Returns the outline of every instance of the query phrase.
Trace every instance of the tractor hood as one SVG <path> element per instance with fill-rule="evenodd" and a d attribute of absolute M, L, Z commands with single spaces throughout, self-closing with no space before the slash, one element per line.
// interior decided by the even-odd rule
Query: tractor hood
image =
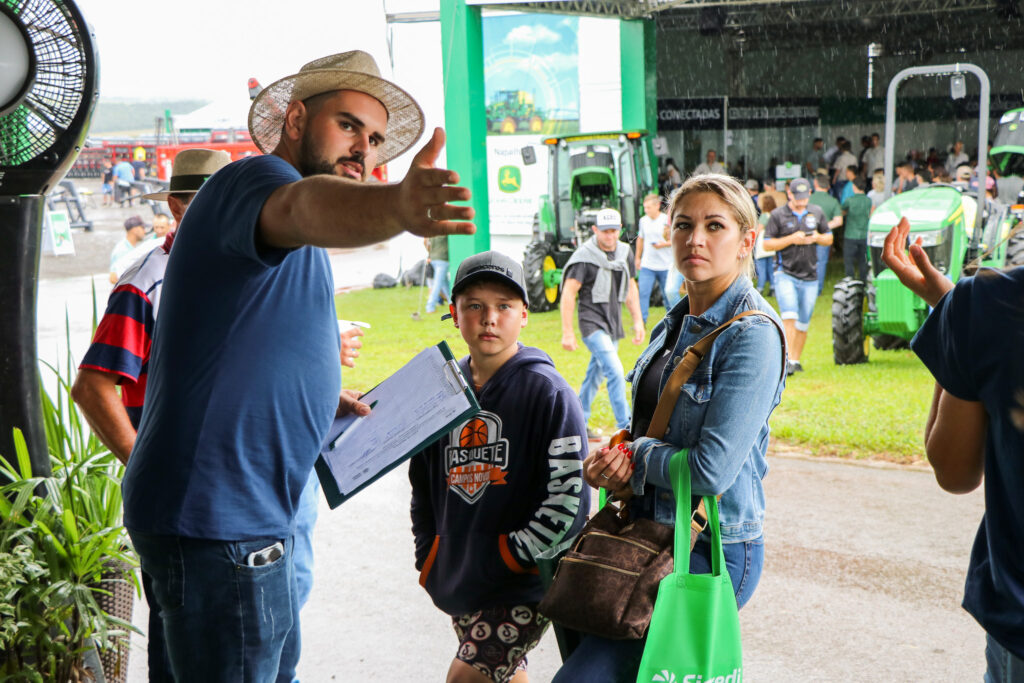
<path fill-rule="evenodd" d="M 968 199 L 956 188 L 943 185 L 935 185 L 914 190 L 893 196 L 876 209 L 870 219 L 869 232 L 888 232 L 905 216 L 909 219 L 911 232 L 939 230 L 958 218 L 960 213 L 964 210 L 964 201 Z"/>

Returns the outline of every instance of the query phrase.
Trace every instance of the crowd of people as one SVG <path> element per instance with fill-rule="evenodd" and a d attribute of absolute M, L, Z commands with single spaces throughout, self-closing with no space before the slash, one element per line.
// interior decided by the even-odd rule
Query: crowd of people
<path fill-rule="evenodd" d="M 671 194 L 664 214 L 659 196 L 646 197 L 640 247 L 634 256 L 619 239 L 623 218 L 613 209 L 601 210 L 587 240 L 563 270 L 561 314 L 563 349 L 578 349 L 576 327 L 591 356 L 580 392 L 569 387 L 546 352 L 518 342 L 530 316 L 522 265 L 497 252 L 484 252 L 462 260 L 448 293 L 444 236 L 473 232 L 471 198 L 453 171 L 435 167 L 445 132 L 435 129 L 398 184 L 365 183 L 372 169 L 411 149 L 424 131 L 423 113 L 403 88 L 382 78 L 372 57 L 357 50 L 319 59 L 263 90 L 252 103 L 252 138 L 265 154 L 230 163 L 223 153 L 194 149 L 177 156 L 166 200 L 177 227 L 116 277 L 115 287 L 72 391 L 96 433 L 124 463 L 124 523 L 139 557 L 149 612 L 150 680 L 294 682 L 301 649 L 299 613 L 312 581 L 310 532 L 316 517 L 315 458 L 335 416 L 371 414 L 358 392 L 341 389 L 341 366 L 351 366 L 361 344 L 351 333 L 339 333 L 327 247 L 367 246 L 406 231 L 424 238 L 437 274 L 431 308 L 444 302 L 470 353 L 458 363 L 482 407 L 410 461 L 412 543 L 421 586 L 450 618 L 457 639 L 447 681 L 526 682 L 526 655 L 549 625 L 536 608 L 544 591 L 537 572 L 537 556 L 578 533 L 589 514 L 591 489 L 604 488 L 625 503 L 632 518 L 677 524 L 668 462 L 684 448 L 694 495 L 719 495 L 724 558 L 739 607 L 747 603 L 758 586 L 766 550 L 763 531 L 769 419 L 799 361 L 819 283 L 819 256 L 844 214 L 848 225 L 871 214 L 864 179 L 855 171 L 849 196 L 829 197 L 840 176 L 814 170 L 781 190 L 742 183 L 724 174 L 714 154 Z M 1009 476 L 1007 492 L 1020 490 L 1020 432 L 1004 414 L 1014 390 L 989 364 L 950 364 L 960 354 L 964 317 L 980 294 L 965 285 L 949 296 L 918 247 L 905 255 L 899 226 L 885 247 L 894 269 L 937 310 L 919 350 L 938 380 L 927 448 L 943 487 L 968 491 L 982 479 Z M 974 552 L 966 605 L 989 632 L 989 671 L 1020 667 L 1024 646 L 1020 638 L 1022 521 L 1010 495 L 986 489 L 986 501 L 999 517 L 985 522 Z M 634 681 L 645 640 L 614 641 L 588 634 L 554 677 L 559 682 Z M 664 434 L 650 434 L 659 397 L 680 356 L 701 337 L 727 323 L 672 406 Z M 629 435 L 620 445 L 589 450 L 587 418 L 603 376 L 617 422 Z M 632 316 L 631 341 L 646 348 L 625 376 L 615 348 L 625 335 L 621 306 Z M 655 285 L 666 287 L 667 313 L 647 337 L 647 309 L 639 299 Z M 748 275 L 767 258 L 766 280 L 780 301 L 778 315 Z M 1019 276 L 998 282 L 997 299 L 1019 315 Z M 691 554 L 691 572 L 711 571 L 711 546 L 699 538 Z M 146 233 L 141 219 L 128 219 L 125 253 L 137 248 Z M 964 425 L 970 440 L 960 452 L 943 435 Z M 984 543 L 987 529 L 1013 540 L 1009 550 Z M 465 466 L 483 467 L 467 486 Z M 993 380 L 1001 392 L 994 403 L 986 389 Z M 853 155 L 840 148 L 837 171 Z"/>

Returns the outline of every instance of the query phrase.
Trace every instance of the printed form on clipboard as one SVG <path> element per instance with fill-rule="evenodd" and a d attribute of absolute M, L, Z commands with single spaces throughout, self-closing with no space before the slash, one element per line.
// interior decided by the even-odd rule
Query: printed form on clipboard
<path fill-rule="evenodd" d="M 400 369 L 359 399 L 372 407 L 370 415 L 363 417 L 346 416 L 335 420 L 323 445 L 316 469 L 330 507 L 336 507 L 367 485 L 439 438 L 456 423 L 480 411 L 479 404 L 445 341 L 420 352 Z"/>

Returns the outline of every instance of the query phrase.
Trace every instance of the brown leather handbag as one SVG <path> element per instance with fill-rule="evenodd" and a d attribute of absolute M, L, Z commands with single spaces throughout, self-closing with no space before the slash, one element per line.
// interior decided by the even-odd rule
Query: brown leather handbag
<path fill-rule="evenodd" d="M 673 527 L 646 519 L 629 520 L 625 504 L 614 505 L 610 500 L 583 528 L 572 547 L 559 562 L 550 587 L 538 607 L 538 611 L 560 626 L 610 639 L 638 639 L 643 637 L 649 625 L 660 581 L 673 570 Z M 757 311 L 748 311 L 731 319 L 689 347 L 666 383 L 646 435 L 657 439 L 663 437 L 682 387 L 692 374 L 719 334 L 733 322 L 748 315 L 766 315 Z M 690 549 L 708 522 L 702 500 L 691 514 Z M 612 437 L 611 446 L 629 435 L 624 430 Z"/>

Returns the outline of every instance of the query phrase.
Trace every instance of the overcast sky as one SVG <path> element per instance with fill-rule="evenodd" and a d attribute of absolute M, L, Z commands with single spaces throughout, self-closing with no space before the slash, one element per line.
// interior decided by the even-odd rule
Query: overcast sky
<path fill-rule="evenodd" d="M 187 0 L 75 0 L 88 22 L 92 26 L 100 51 L 101 97 L 219 99 L 234 90 L 247 97 L 247 79 L 254 75 L 264 85 L 297 71 L 304 63 L 321 56 L 358 48 L 373 54 L 386 77 L 390 72 L 383 0 Z"/>

